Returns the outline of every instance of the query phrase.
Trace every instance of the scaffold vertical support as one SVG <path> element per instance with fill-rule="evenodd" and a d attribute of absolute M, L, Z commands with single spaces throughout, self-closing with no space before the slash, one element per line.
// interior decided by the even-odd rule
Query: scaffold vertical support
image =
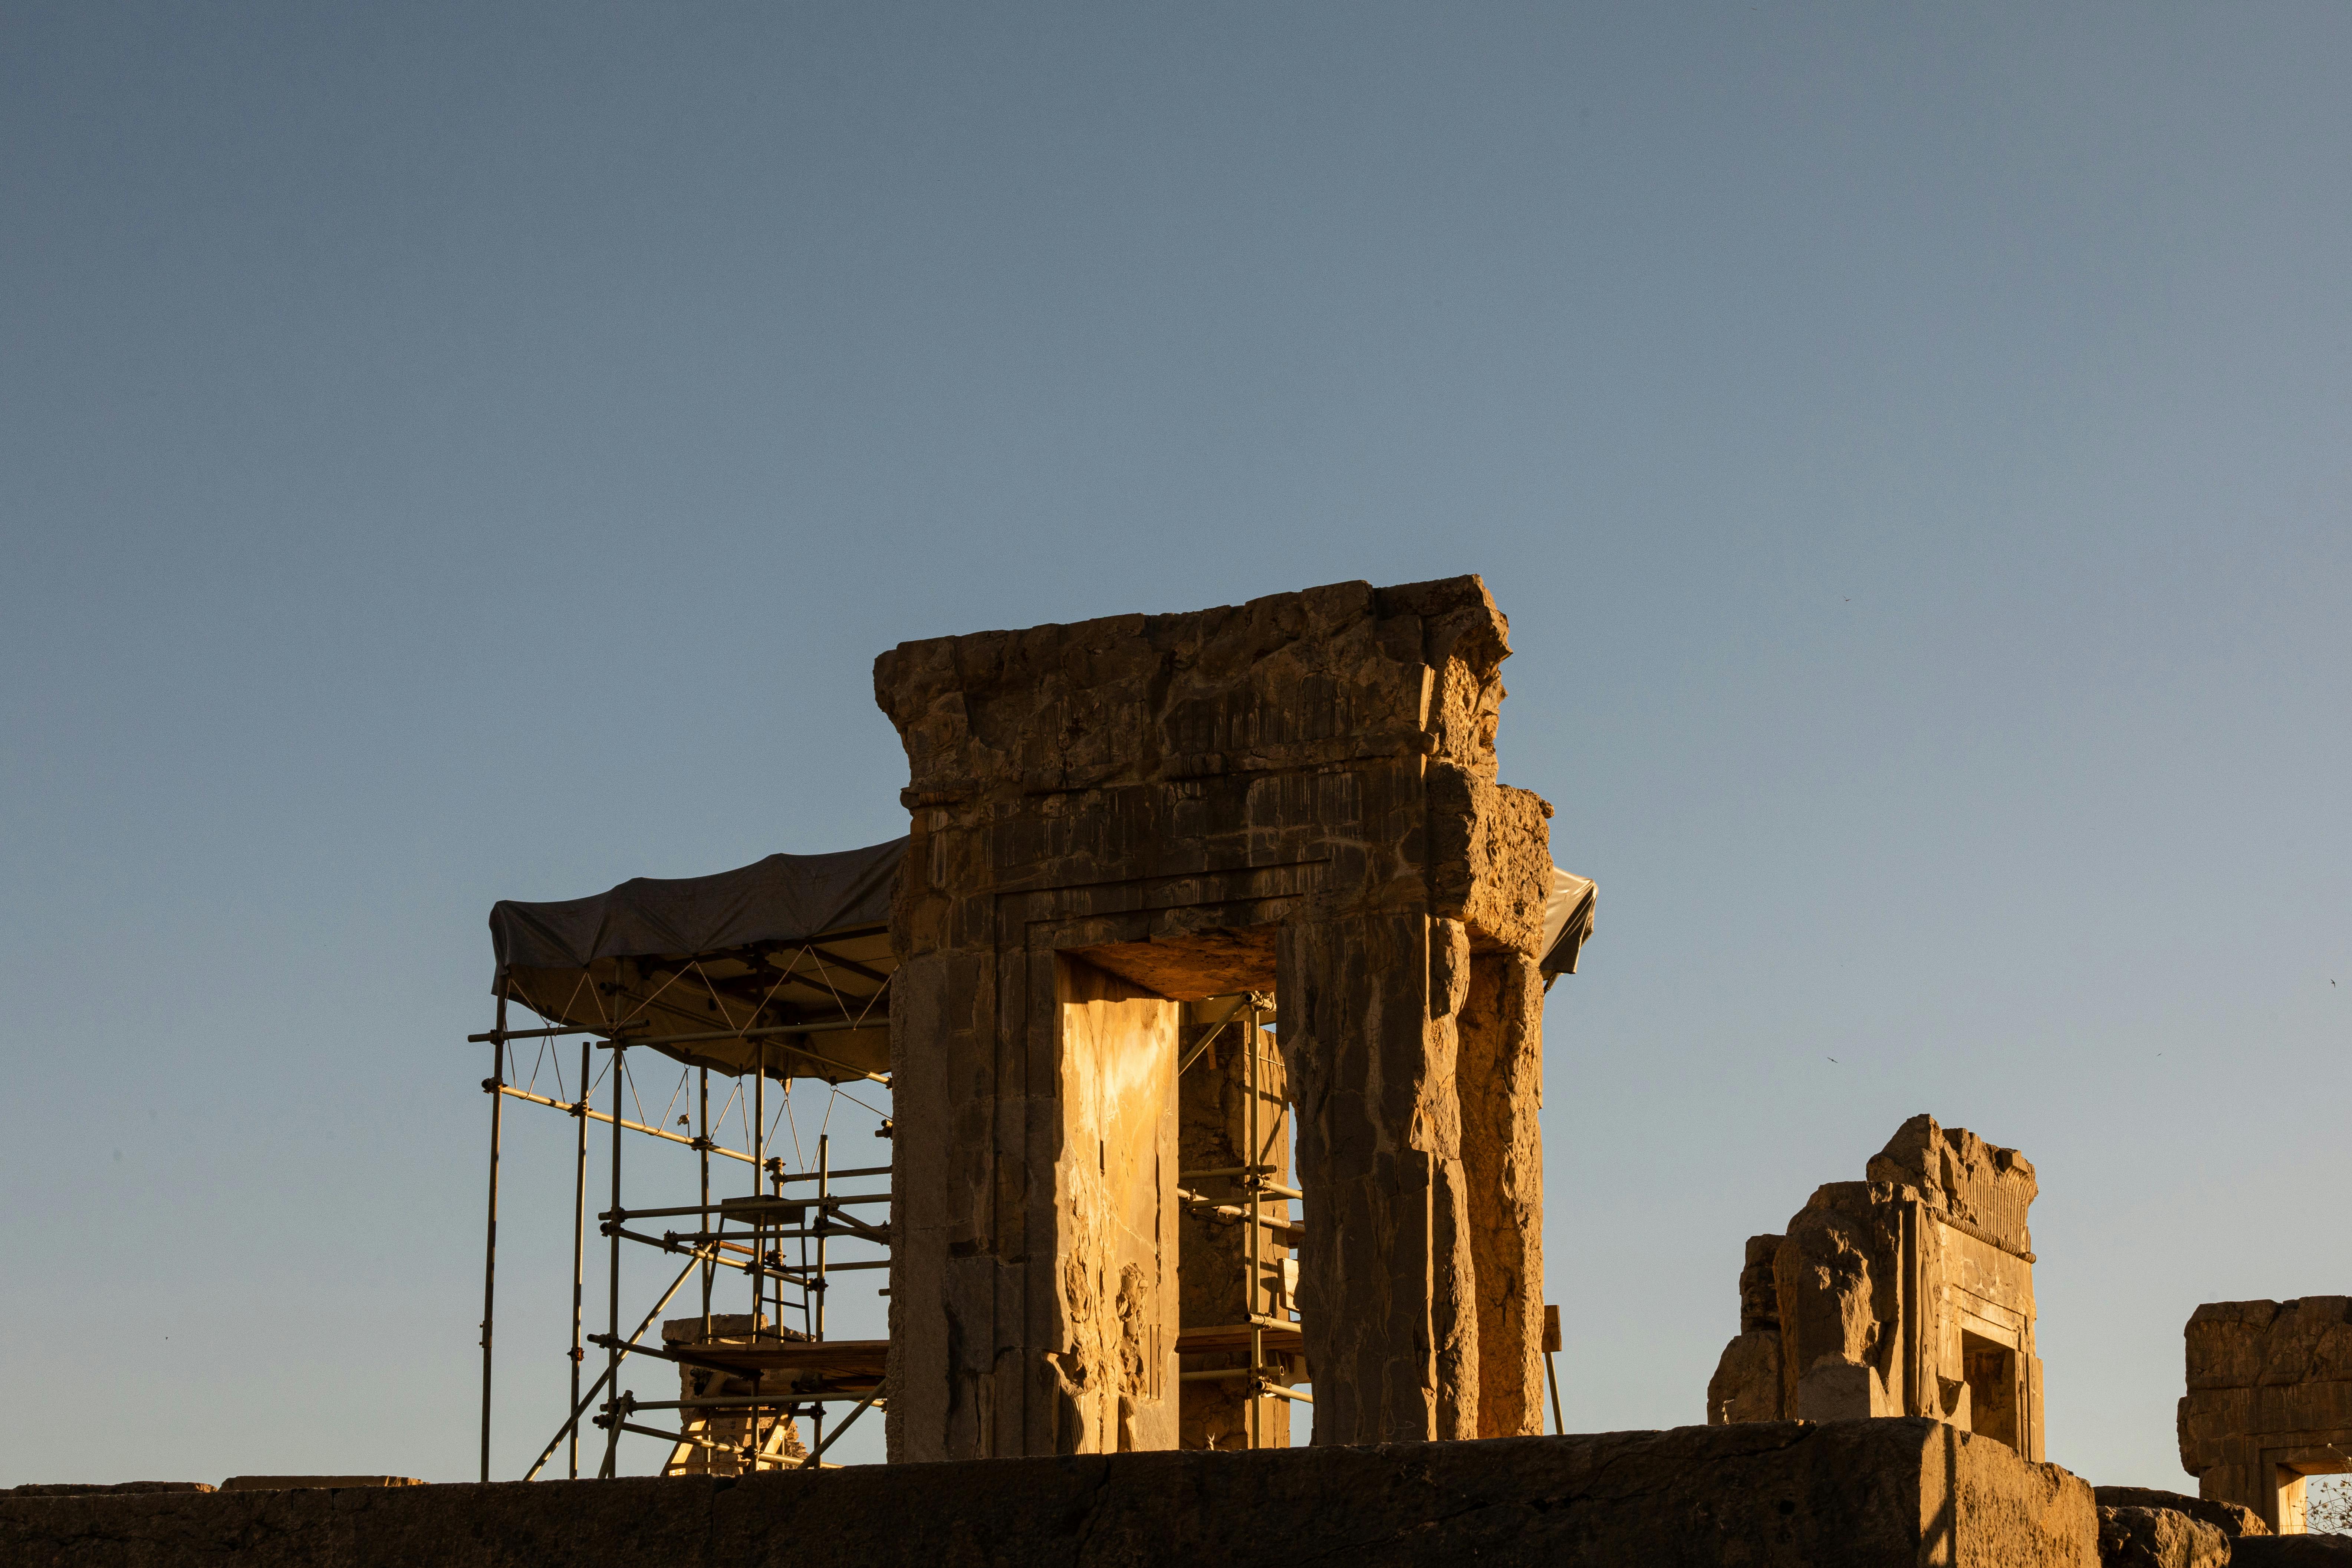
<path fill-rule="evenodd" d="M 573 1115 L 576 1125 L 575 1148 L 575 1208 L 572 1258 L 572 1332 L 569 1352 L 571 1404 L 574 1409 L 580 1405 L 582 1370 L 583 1365 L 585 1194 L 587 1177 L 589 1081 L 593 1047 L 584 1039 L 580 1049 L 580 1075 Z M 567 1479 L 577 1479 L 579 1473 L 579 1445 L 577 1422 L 572 1423 L 567 1458 Z"/>
<path fill-rule="evenodd" d="M 492 1411 L 493 1336 L 500 1147 L 501 1143 L 507 1009 L 506 989 L 502 975 L 497 995 L 493 1072 L 487 1085 L 492 1103 L 487 1205 L 484 1317 L 481 1323 L 482 1378 L 479 1458 L 479 1479 L 486 1483 L 489 1478 Z"/>
<path fill-rule="evenodd" d="M 711 1203 L 710 1178 L 709 1071 L 706 1066 L 698 1069 L 698 1136 L 697 1141 L 699 1172 L 699 1202 L 707 1218 Z M 700 1270 L 702 1337 L 706 1341 L 711 1337 L 712 1296 L 716 1271 L 714 1261 L 705 1260 Z"/>
<path fill-rule="evenodd" d="M 615 1218 L 607 1225 L 610 1239 L 608 1275 L 608 1354 L 606 1406 L 608 1412 L 606 1452 L 600 1474 L 606 1479 L 617 1478 L 617 1450 L 623 1415 L 619 1373 L 623 1351 L 619 1335 L 621 1251 L 622 1174 L 626 1043 L 617 1037 L 613 1041 L 612 1075 L 614 1098 L 609 1206 Z"/>

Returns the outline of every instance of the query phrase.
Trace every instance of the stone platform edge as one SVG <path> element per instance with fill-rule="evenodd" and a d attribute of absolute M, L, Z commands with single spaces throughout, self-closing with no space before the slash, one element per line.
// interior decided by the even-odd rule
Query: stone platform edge
<path fill-rule="evenodd" d="M 0 1563 L 9 1568 L 163 1568 L 234 1563 L 240 1568 L 635 1568 L 1030 1565 L 1223 1564 L 1620 1564 L 1853 1568 L 2096 1568 L 2098 1524 L 2090 1487 L 2060 1467 L 2030 1463 L 1999 1443 L 1921 1418 L 1820 1424 L 1772 1423 L 1578 1436 L 1234 1452 L 1179 1451 L 867 1467 L 725 1479 L 663 1479 L 299 1490 L 0 1498 Z"/>

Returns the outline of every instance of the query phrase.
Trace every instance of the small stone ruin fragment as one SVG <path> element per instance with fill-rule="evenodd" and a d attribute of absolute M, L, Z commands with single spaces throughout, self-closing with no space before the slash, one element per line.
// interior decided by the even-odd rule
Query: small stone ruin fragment
<path fill-rule="evenodd" d="M 1726 1347 L 1707 1394 L 1707 1420 L 1714 1425 L 1787 1419 L 1822 1421 L 1903 1415 L 1927 1416 L 1996 1438 L 2032 1460 L 2042 1458 L 2042 1369 L 2035 1351 L 2029 1207 L 2038 1191 L 2032 1167 L 2021 1155 L 1923 1114 L 1907 1121 L 1866 1167 L 1866 1181 L 1823 1184 L 1780 1234 L 1750 1237 L 1739 1282 L 1740 1333 Z"/>

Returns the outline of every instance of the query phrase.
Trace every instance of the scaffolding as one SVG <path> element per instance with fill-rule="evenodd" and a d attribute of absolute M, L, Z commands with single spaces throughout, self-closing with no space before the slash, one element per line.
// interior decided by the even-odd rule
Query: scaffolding
<path fill-rule="evenodd" d="M 625 883 L 594 898 L 553 904 L 499 903 L 490 920 L 498 958 L 493 1028 L 467 1037 L 493 1050 L 482 1330 L 481 1479 L 491 1473 L 501 1163 L 509 1101 L 573 1119 L 567 1406 L 525 1475 L 617 1476 L 623 1434 L 669 1442 L 663 1474 L 730 1474 L 791 1466 L 817 1467 L 868 1411 L 887 1406 L 887 1339 L 839 1339 L 828 1293 L 846 1277 L 891 1266 L 891 1166 L 838 1162 L 831 1127 L 836 1099 L 863 1107 L 889 1138 L 889 906 L 906 840 L 831 856 L 776 857 L 714 878 Z M 1196 1003 L 1177 1065 L 1178 1083 L 1223 1051 L 1244 1098 L 1225 1143 L 1239 1159 L 1176 1172 L 1175 1202 L 1192 1217 L 1242 1235 L 1217 1250 L 1239 1269 L 1242 1289 L 1202 1321 L 1178 1324 L 1178 1385 L 1239 1383 L 1248 1447 L 1267 1447 L 1273 1401 L 1312 1406 L 1293 1258 L 1305 1229 L 1289 1206 L 1306 1196 L 1287 1177 L 1291 1111 L 1275 1043 L 1276 997 L 1246 991 Z M 653 1191 L 632 1143 L 693 1152 L 693 1176 Z M 821 1084 L 827 1106 L 811 1148 L 791 1110 L 794 1083 Z M 664 1254 L 677 1268 L 631 1300 L 624 1260 Z M 591 1216 L 603 1251 L 603 1330 L 591 1332 Z M 607 1139 L 608 1184 L 591 1208 L 591 1131 Z M 679 1382 L 658 1396 L 631 1383 L 650 1363 Z M 673 1067 L 678 1077 L 658 1113 L 646 1107 Z"/>
<path fill-rule="evenodd" d="M 1243 1382 L 1248 1448 L 1265 1447 L 1262 1413 L 1266 1398 L 1312 1405 L 1312 1396 L 1296 1390 L 1304 1371 L 1304 1332 L 1297 1319 L 1296 1263 L 1268 1255 L 1270 1237 L 1284 1252 L 1297 1247 L 1304 1232 L 1287 1208 L 1305 1193 L 1274 1179 L 1285 1172 L 1290 1135 L 1287 1092 L 1266 1092 L 1267 1068 L 1273 1047 L 1267 1026 L 1275 1020 L 1275 998 L 1254 991 L 1222 998 L 1222 1010 L 1205 1020 L 1178 1065 L 1179 1080 L 1205 1058 L 1214 1068 L 1216 1045 L 1230 1030 L 1238 1036 L 1244 1108 L 1240 1164 L 1180 1171 L 1178 1199 L 1189 1214 L 1244 1228 L 1242 1321 L 1182 1327 L 1176 1343 L 1180 1356 L 1245 1354 L 1244 1365 L 1179 1371 L 1180 1383 Z M 1212 1181 L 1239 1188 L 1238 1193 L 1217 1197 L 1201 1189 Z M 1280 1205 L 1279 1214 L 1268 1214 L 1268 1204 Z"/>
<path fill-rule="evenodd" d="M 501 1162 L 509 1101 L 573 1118 L 569 1410 L 522 1479 L 536 1479 L 562 1449 L 564 1475 L 582 1475 L 583 1422 L 604 1434 L 595 1475 L 617 1476 L 623 1433 L 668 1440 L 665 1475 L 815 1467 L 867 1411 L 884 1406 L 887 1341 L 829 1339 L 827 1292 L 844 1276 L 889 1268 L 889 1164 L 836 1165 L 830 1128 L 837 1098 L 872 1112 L 885 1139 L 894 1131 L 888 1108 L 844 1093 L 845 1084 L 887 1092 L 889 948 L 886 913 L 904 840 L 835 856 L 775 857 L 733 872 L 676 882 L 635 881 L 570 904 L 499 904 L 490 921 L 499 954 L 493 1028 L 467 1038 L 493 1049 L 484 1288 L 480 1479 L 490 1478 Z M 628 1134 L 693 1152 L 696 1186 L 631 1205 L 623 1185 Z M 587 1332 L 590 1124 L 609 1128 L 609 1190 L 593 1217 L 605 1246 L 604 1332 Z M 680 1266 L 630 1332 L 623 1332 L 624 1259 L 631 1248 L 666 1253 Z M 794 1081 L 821 1082 L 827 1099 L 812 1152 L 803 1142 L 790 1097 Z M 638 1079 L 650 1062 L 679 1069 L 666 1108 L 649 1117 Z M 626 1373 L 646 1362 L 678 1378 L 677 1398 L 640 1397 Z M 691 1283 L 698 1311 L 646 1337 Z M 583 1389 L 590 1347 L 603 1352 L 604 1369 Z M 527 1010 L 541 1022 L 510 1028 L 510 1007 Z M 747 1298 L 748 1310 L 721 1310 L 721 1297 Z M 694 1109 L 671 1121 L 691 1081 Z M 726 1195 L 728 1167 L 749 1189 Z M 566 1079 L 564 1058 L 576 1039 L 576 1070 Z M 555 1094 L 539 1092 L 541 1074 L 552 1073 Z M 713 1076 L 726 1095 L 713 1117 Z M 790 1158 L 776 1138 L 790 1127 Z M 670 1426 L 638 1419 L 665 1412 Z"/>

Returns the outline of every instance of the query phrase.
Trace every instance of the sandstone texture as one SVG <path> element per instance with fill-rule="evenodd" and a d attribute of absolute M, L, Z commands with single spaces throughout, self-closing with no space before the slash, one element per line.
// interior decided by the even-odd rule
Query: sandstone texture
<path fill-rule="evenodd" d="M 2304 1477 L 2352 1469 L 2352 1299 L 2320 1295 L 2282 1302 L 2265 1300 L 2210 1303 L 2199 1307 L 2184 1329 L 2187 1392 L 2179 1405 L 2179 1437 L 2182 1467 L 2198 1478 L 2202 1497 L 2242 1505 L 2260 1516 L 2273 1532 L 2295 1535 L 2305 1530 Z"/>
<path fill-rule="evenodd" d="M 1790 1418 L 1835 1421 L 1903 1415 L 1928 1416 L 1995 1438 L 2036 1460 L 2042 1453 L 2041 1363 L 2035 1354 L 2029 1208 L 2038 1188 L 2032 1167 L 2021 1155 L 1920 1114 L 1906 1122 L 1866 1167 L 1867 1181 L 1823 1184 L 1780 1235 L 1750 1237 L 1739 1279 L 1740 1333 L 1727 1346 L 1708 1390 L 1707 1416 L 1715 1425 Z"/>
<path fill-rule="evenodd" d="M 426 1484 L 418 1479 L 390 1476 L 357 1475 L 250 1475 L 227 1478 L 219 1489 L 225 1492 L 305 1489 L 335 1489 L 418 1487 Z"/>
<path fill-rule="evenodd" d="M 1533 1100 L 1540 1071 L 1541 921 L 1551 875 L 1545 803 L 1497 782 L 1495 746 L 1508 627 L 1477 578 L 1384 588 L 1348 583 L 1194 614 L 1131 616 L 906 643 L 876 662 L 876 692 L 908 756 L 911 833 L 892 919 L 891 1056 L 896 1116 L 888 1453 L 898 1462 L 1172 1447 L 1182 1431 L 1169 1359 L 1186 1321 L 1176 1287 L 1178 1162 L 1150 1156 L 1174 1082 L 1157 1064 L 1186 1003 L 1270 989 L 1304 1208 L 1297 1257 L 1318 1444 L 1461 1437 L 1540 1431 L 1541 1168 Z M 1105 1206 L 1114 1167 L 1145 1183 L 1170 1217 L 1156 1232 Z M 1127 984 L 1115 1022 L 1081 1013 L 1111 994 L 1097 975 Z"/>
<path fill-rule="evenodd" d="M 136 1481 L 119 1483 L 36 1483 L 0 1489 L 0 1496 L 36 1498 L 148 1494 L 152 1493 L 211 1493 L 217 1489 L 212 1483 Z"/>
<path fill-rule="evenodd" d="M 2172 1510 L 2211 1525 L 2228 1538 L 2271 1533 L 2260 1517 L 2243 1506 L 2158 1489 L 2101 1486 L 2095 1489 L 2095 1499 L 2101 1508 L 2130 1508 Z"/>
<path fill-rule="evenodd" d="M 1700 1568 L 2094 1568 L 2100 1530 L 2089 1487 L 2060 1468 L 2027 1462 L 2003 1446 L 1923 1419 L 1814 1426 L 1774 1424 L 1465 1443 L 1077 1456 L 708 1478 L 133 1497 L 0 1498 L 0 1562 L 58 1568 L 165 1568 L 234 1561 L 243 1568 L 707 1568 L 1032 1565 L 1084 1568 L 1168 1563 L 1297 1568 L 1300 1563 Z"/>
<path fill-rule="evenodd" d="M 2221 1568 L 2231 1560 L 2231 1538 L 2210 1524 L 2172 1509 L 2102 1506 L 2098 1510 L 2100 1527 L 2099 1552 L 2103 1568 Z"/>

